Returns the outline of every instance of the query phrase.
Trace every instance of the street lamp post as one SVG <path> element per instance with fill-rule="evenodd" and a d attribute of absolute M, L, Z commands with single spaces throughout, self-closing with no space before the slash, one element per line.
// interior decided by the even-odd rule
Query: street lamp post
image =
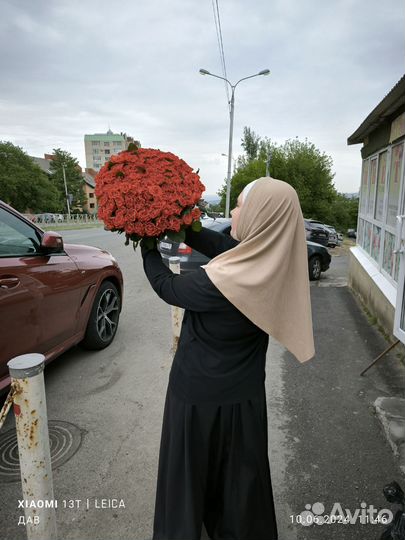
<path fill-rule="evenodd" d="M 231 168 L 232 170 L 232 152 L 233 136 L 234 114 L 234 101 L 235 88 L 241 81 L 245 80 L 261 75 L 268 75 L 271 71 L 268 69 L 263 70 L 256 74 L 243 78 L 238 81 L 233 85 L 225 78 L 211 73 L 203 68 L 198 71 L 203 75 L 209 75 L 223 80 L 227 82 L 230 86 L 232 91 L 231 96 L 230 103 L 230 119 L 229 138 L 228 159 L 227 182 L 226 205 L 225 217 L 229 218 L 230 200 Z"/>
<path fill-rule="evenodd" d="M 236 158 L 232 157 L 233 165 L 233 174 L 235 174 L 236 170 L 237 162 Z M 222 153 L 221 152 L 221 156 L 223 156 L 227 158 L 228 158 L 228 154 Z"/>
<path fill-rule="evenodd" d="M 65 169 L 65 165 L 66 164 L 62 163 L 63 174 L 64 182 L 65 194 L 66 198 L 68 217 L 70 221 L 70 206 L 68 193 L 67 189 L 67 185 Z"/>

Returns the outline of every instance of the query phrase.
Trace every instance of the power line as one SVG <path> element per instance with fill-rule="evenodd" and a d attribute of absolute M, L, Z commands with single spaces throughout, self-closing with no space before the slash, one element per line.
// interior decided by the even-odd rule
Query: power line
<path fill-rule="evenodd" d="M 223 44 L 221 24 L 219 11 L 218 0 L 212 0 L 213 13 L 216 30 L 218 45 L 223 77 L 227 78 L 224 50 Z M 230 101 L 228 83 L 224 81 L 227 98 L 228 107 L 230 108 Z"/>

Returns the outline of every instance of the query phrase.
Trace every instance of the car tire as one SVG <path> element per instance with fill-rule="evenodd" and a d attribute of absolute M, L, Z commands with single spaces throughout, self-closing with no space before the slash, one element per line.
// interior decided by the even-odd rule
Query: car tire
<path fill-rule="evenodd" d="M 321 276 L 321 259 L 318 255 L 313 255 L 309 261 L 309 279 L 312 281 L 319 280 Z"/>
<path fill-rule="evenodd" d="M 119 292 L 116 286 L 110 281 L 104 281 L 97 292 L 94 300 L 86 330 L 85 336 L 81 344 L 85 349 L 96 350 L 100 350 L 110 345 L 114 338 L 117 330 L 119 320 L 121 305 L 121 300 Z"/>

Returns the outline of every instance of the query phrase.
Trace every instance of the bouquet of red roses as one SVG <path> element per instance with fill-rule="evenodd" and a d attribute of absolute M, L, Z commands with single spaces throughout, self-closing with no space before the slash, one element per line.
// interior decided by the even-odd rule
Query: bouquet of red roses
<path fill-rule="evenodd" d="M 195 207 L 205 188 L 198 176 L 187 163 L 172 153 L 154 149 L 138 148 L 130 145 L 129 149 L 113 156 L 100 170 L 96 177 L 96 187 L 95 192 L 98 199 L 98 215 L 104 222 L 106 229 L 126 234 L 126 245 L 132 239 L 135 248 L 142 238 L 148 245 L 153 245 L 155 241 L 167 235 L 179 243 L 184 240 L 186 227 L 191 226 L 195 230 L 201 230 L 200 216 L 202 211 Z"/>

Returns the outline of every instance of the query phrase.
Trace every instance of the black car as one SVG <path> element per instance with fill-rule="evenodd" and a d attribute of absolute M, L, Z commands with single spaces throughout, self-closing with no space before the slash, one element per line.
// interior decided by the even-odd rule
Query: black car
<path fill-rule="evenodd" d="M 308 219 L 304 219 L 305 228 L 306 232 L 306 239 L 312 242 L 320 244 L 327 247 L 329 242 L 329 234 L 326 228 L 321 223 L 314 220 Z"/>
<path fill-rule="evenodd" d="M 180 258 L 180 272 L 185 273 L 194 270 L 200 266 L 206 264 L 210 259 L 204 255 L 183 243 L 176 243 L 166 237 L 159 243 L 158 248 L 165 264 L 169 267 L 169 258 L 175 256 Z M 322 272 L 326 271 L 329 267 L 331 260 L 331 256 L 325 246 L 307 240 L 308 262 L 308 267 L 310 280 L 319 280 Z M 202 219 L 202 225 L 214 231 L 229 235 L 231 230 L 231 219 L 222 218 L 216 219 Z"/>

